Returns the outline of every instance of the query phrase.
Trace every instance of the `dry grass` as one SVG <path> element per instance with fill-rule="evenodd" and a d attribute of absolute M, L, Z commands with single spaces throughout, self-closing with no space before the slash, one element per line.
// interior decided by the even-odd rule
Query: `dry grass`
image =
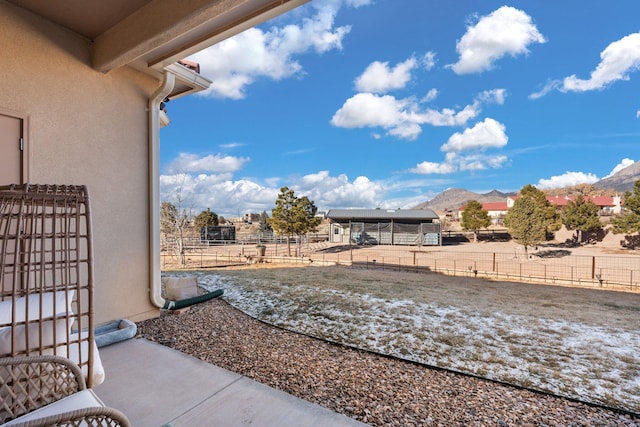
<path fill-rule="evenodd" d="M 200 283 L 211 288 L 225 288 L 225 300 L 251 315 L 272 324 L 320 338 L 378 352 L 583 400 L 609 405 L 636 412 L 640 411 L 640 363 L 635 356 L 640 350 L 640 294 L 492 281 L 432 274 L 350 269 L 337 267 L 308 267 L 304 268 L 278 268 L 228 269 L 187 273 L 198 274 Z"/>

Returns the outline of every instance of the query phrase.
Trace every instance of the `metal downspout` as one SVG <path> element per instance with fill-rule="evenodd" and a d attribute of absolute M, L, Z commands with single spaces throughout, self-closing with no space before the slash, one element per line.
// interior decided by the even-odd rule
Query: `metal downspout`
<path fill-rule="evenodd" d="M 169 94 L 173 90 L 175 83 L 175 76 L 165 70 L 162 83 L 149 99 L 148 108 L 149 117 L 148 122 L 149 127 L 148 132 L 149 137 L 148 144 L 149 172 L 149 248 L 150 258 L 149 273 L 150 299 L 153 305 L 159 308 L 163 308 L 165 301 L 161 295 L 160 239 L 160 194 L 159 171 L 159 159 L 160 149 L 159 145 L 160 123 L 159 115 L 160 111 L 160 104 Z"/>

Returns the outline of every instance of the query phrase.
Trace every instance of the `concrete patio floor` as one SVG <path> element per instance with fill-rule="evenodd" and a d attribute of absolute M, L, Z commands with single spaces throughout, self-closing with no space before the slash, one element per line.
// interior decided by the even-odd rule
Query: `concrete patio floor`
<path fill-rule="evenodd" d="M 222 426 L 227 427 L 252 425 L 264 427 L 360 426 L 364 424 L 320 406 L 300 399 L 247 378 L 145 339 L 135 338 L 100 348 L 99 352 L 106 374 L 104 382 L 93 389 L 107 406 L 114 407 L 125 413 L 134 427 L 187 426 Z"/>

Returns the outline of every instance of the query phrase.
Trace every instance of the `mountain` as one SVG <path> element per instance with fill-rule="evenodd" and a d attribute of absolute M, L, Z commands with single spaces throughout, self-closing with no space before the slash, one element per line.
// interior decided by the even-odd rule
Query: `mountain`
<path fill-rule="evenodd" d="M 476 193 L 465 189 L 453 188 L 444 191 L 432 199 L 415 206 L 413 209 L 431 209 L 435 211 L 442 212 L 450 209 L 455 210 L 464 205 L 470 200 L 476 200 L 481 203 L 504 202 L 508 196 L 512 196 L 517 194 L 517 192 L 509 193 L 505 193 L 495 190 L 482 194 Z M 640 180 L 640 161 L 639 161 L 619 171 L 610 177 L 601 180 L 593 184 L 593 187 L 600 190 L 612 190 L 622 195 L 626 191 L 633 191 L 634 185 L 636 181 Z M 561 193 L 561 189 L 557 189 L 555 193 Z"/>
<path fill-rule="evenodd" d="M 452 189 L 448 189 L 441 193 L 431 200 L 424 202 L 414 207 L 413 209 L 423 209 L 427 208 L 436 211 L 442 212 L 450 209 L 455 210 L 464 205 L 470 200 L 475 200 L 481 203 L 500 202 L 504 202 L 508 196 L 517 194 L 515 193 L 505 193 L 495 190 L 487 193 L 481 194 L 458 188 L 454 188 Z"/>
<path fill-rule="evenodd" d="M 636 181 L 640 180 L 640 162 L 636 162 L 631 165 L 621 170 L 609 177 L 601 180 L 595 183 L 594 186 L 599 189 L 606 189 L 611 188 L 618 192 L 623 193 L 626 191 L 633 191 L 634 185 Z"/>

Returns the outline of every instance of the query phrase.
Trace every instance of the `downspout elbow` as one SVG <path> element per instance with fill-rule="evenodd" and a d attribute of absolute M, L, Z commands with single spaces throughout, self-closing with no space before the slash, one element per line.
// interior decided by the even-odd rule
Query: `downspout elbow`
<path fill-rule="evenodd" d="M 148 143 L 149 171 L 148 175 L 149 183 L 149 242 L 150 264 L 149 290 L 151 303 L 158 308 L 164 308 L 165 302 L 161 295 L 160 239 L 160 202 L 159 161 L 160 103 L 170 94 L 175 85 L 175 75 L 165 70 L 162 83 L 151 96 L 148 103 L 149 125 L 148 133 L 149 137 Z"/>

